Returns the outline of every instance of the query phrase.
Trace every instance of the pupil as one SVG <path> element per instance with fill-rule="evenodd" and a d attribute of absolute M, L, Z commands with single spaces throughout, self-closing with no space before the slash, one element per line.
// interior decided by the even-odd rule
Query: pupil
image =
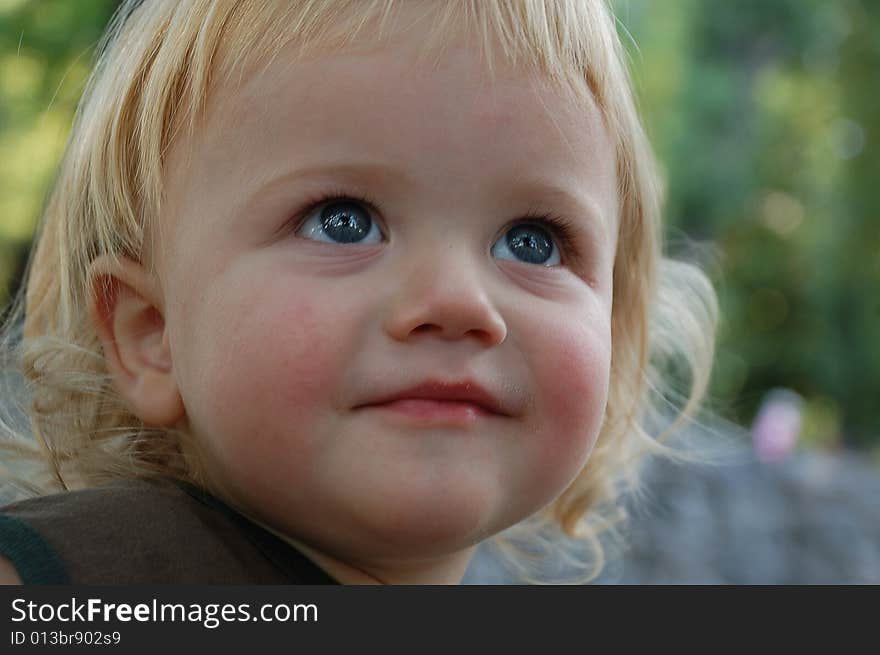
<path fill-rule="evenodd" d="M 546 262 L 550 257 L 552 250 L 552 242 L 545 231 L 535 226 L 518 226 L 508 231 L 507 242 L 511 251 L 526 262 L 538 264 Z"/>
<path fill-rule="evenodd" d="M 370 218 L 361 208 L 352 203 L 334 203 L 325 207 L 321 213 L 322 223 L 325 233 L 338 242 L 345 243 L 351 243 L 359 241 L 366 237 L 370 230 Z"/>

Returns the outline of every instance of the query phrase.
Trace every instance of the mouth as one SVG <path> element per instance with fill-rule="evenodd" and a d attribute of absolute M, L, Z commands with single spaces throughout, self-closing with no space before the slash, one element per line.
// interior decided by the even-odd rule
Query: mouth
<path fill-rule="evenodd" d="M 467 425 L 479 420 L 498 415 L 475 403 L 466 401 L 417 398 L 403 398 L 384 403 L 365 406 L 366 409 L 376 410 L 385 413 L 407 419 L 425 423 L 446 423 Z"/>
<path fill-rule="evenodd" d="M 507 415 L 504 404 L 492 394 L 472 380 L 454 382 L 430 379 L 414 386 L 376 398 L 361 407 L 380 411 L 387 415 L 422 423 L 439 422 L 466 425 L 482 419 Z"/>

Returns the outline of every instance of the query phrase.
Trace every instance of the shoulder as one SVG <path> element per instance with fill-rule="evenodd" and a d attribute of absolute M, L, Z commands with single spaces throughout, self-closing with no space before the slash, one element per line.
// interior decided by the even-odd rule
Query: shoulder
<path fill-rule="evenodd" d="M 131 520 L 134 511 L 142 521 L 159 516 L 164 517 L 169 509 L 191 502 L 188 495 L 170 481 L 161 480 L 153 481 L 141 479 L 121 479 L 101 486 L 29 498 L 0 507 L 0 515 L 17 518 L 38 526 L 48 522 L 55 526 L 64 525 L 77 532 L 99 530 L 115 530 L 114 519 Z"/>
<path fill-rule="evenodd" d="M 0 508 L 0 555 L 8 558 L 26 584 L 63 584 L 67 583 L 104 584 L 225 583 L 247 584 L 271 579 L 270 566 L 226 515 L 211 508 L 171 481 L 122 480 L 103 486 L 23 500 Z"/>
<path fill-rule="evenodd" d="M 37 584 L 64 584 L 70 582 L 70 573 L 77 573 L 84 554 L 89 565 L 104 565 L 112 559 L 118 560 L 132 536 L 177 512 L 186 515 L 187 495 L 171 483 L 140 480 L 119 480 L 104 486 L 29 498 L 0 507 L 0 582 L 10 583 L 16 581 Z"/>
<path fill-rule="evenodd" d="M 98 510 L 120 511 L 134 503 L 146 502 L 150 505 L 160 502 L 175 502 L 186 495 L 172 483 L 166 480 L 120 479 L 101 486 L 81 489 L 28 498 L 0 506 L 0 514 L 20 516 L 37 519 L 41 517 L 62 518 L 72 512 L 79 514 L 78 519 L 89 516 L 91 512 Z"/>

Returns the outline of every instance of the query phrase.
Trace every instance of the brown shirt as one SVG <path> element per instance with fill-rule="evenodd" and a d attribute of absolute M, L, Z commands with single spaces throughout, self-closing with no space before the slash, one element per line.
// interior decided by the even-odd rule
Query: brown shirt
<path fill-rule="evenodd" d="M 198 488 L 176 481 L 121 480 L 105 486 L 27 499 L 0 508 L 0 553 L 11 561 L 26 584 L 337 584 L 331 577 L 287 543 Z"/>

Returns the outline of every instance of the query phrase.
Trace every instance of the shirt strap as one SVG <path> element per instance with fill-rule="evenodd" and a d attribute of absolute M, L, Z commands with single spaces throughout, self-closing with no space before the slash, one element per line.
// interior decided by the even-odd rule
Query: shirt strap
<path fill-rule="evenodd" d="M 0 553 L 8 558 L 16 569 L 24 584 L 41 585 L 68 585 L 70 581 L 64 565 L 53 548 L 48 544 L 38 532 L 24 522 L 14 517 L 0 514 Z"/>

